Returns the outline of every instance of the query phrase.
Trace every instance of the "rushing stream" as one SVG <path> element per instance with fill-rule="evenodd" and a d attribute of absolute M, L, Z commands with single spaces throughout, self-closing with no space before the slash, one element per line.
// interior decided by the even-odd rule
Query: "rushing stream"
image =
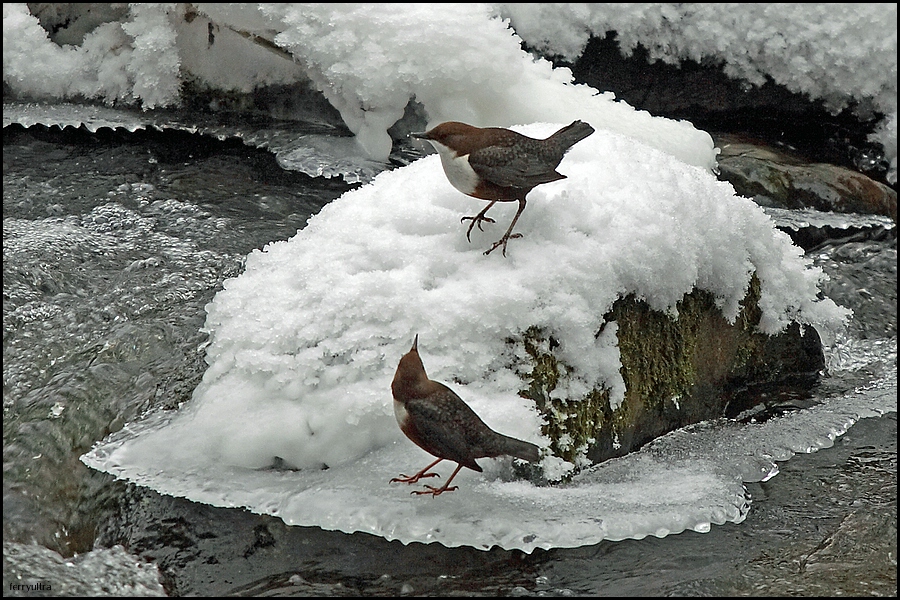
<path fill-rule="evenodd" d="M 896 412 L 858 422 L 829 449 L 781 463 L 779 476 L 746 486 L 753 505 L 744 523 L 715 526 L 710 531 L 525 553 L 390 542 L 374 536 L 286 526 L 280 519 L 192 503 L 118 481 L 84 466 L 78 458 L 95 443 L 155 406 L 175 407 L 189 399 L 204 370 L 204 307 L 227 279 L 241 273 L 243 256 L 269 242 L 288 238 L 325 204 L 352 187 L 340 181 L 284 172 L 267 152 L 184 133 L 110 133 L 11 126 L 4 128 L 4 307 L 4 581 L 47 585 L 46 594 L 157 594 L 152 567 L 137 567 L 135 557 L 157 564 L 168 594 L 252 594 L 395 595 L 399 594 L 558 595 L 896 594 Z M 791 412 L 857 390 L 896 390 L 896 237 L 885 235 L 828 242 L 810 252 L 831 277 L 824 293 L 855 312 L 849 332 L 828 351 L 831 373 L 812 390 L 761 390 L 757 403 L 773 414 Z M 60 560 L 78 554 L 75 570 Z"/>

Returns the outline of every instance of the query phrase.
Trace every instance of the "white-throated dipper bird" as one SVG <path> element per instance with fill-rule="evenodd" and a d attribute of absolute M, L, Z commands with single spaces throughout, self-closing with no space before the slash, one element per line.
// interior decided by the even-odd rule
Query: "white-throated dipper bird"
<path fill-rule="evenodd" d="M 466 233 L 469 240 L 472 229 L 477 223 L 480 230 L 482 221 L 493 223 L 493 219 L 486 217 L 486 212 L 497 202 L 519 201 L 518 209 L 506 233 L 483 254 L 488 254 L 502 244 L 504 257 L 508 240 L 522 236 L 511 232 L 526 205 L 526 196 L 535 186 L 566 178 L 555 170 L 570 147 L 595 131 L 588 123 L 576 121 L 543 140 L 535 139 L 504 128 L 479 128 L 464 123 L 451 121 L 443 123 L 423 133 L 412 133 L 411 136 L 429 141 L 439 153 L 445 173 L 452 186 L 467 195 L 490 202 L 476 217 L 463 217 L 462 220 L 473 220 Z"/>
<path fill-rule="evenodd" d="M 439 488 L 426 485 L 427 491 L 413 491 L 412 494 L 429 494 L 436 496 L 444 492 L 456 490 L 457 486 L 450 487 L 451 482 L 463 466 L 482 473 L 482 469 L 474 460 L 478 458 L 509 455 L 533 462 L 539 460 L 539 450 L 536 445 L 501 434 L 489 428 L 460 397 L 445 385 L 428 378 L 418 352 L 416 336 L 410 351 L 401 358 L 391 385 L 395 415 L 401 429 L 408 438 L 438 459 L 413 476 L 402 475 L 389 481 L 413 484 L 423 478 L 440 476 L 428 471 L 443 460 L 455 461 L 458 465 L 446 483 Z"/>

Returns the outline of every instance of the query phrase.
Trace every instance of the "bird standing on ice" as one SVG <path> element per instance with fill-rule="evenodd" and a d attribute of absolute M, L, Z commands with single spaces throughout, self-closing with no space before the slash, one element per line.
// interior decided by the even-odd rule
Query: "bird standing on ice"
<path fill-rule="evenodd" d="M 450 487 L 450 483 L 463 466 L 482 473 L 482 469 L 474 460 L 478 458 L 509 455 L 533 462 L 539 460 L 539 450 L 536 445 L 501 434 L 489 428 L 460 397 L 445 385 L 428 378 L 418 352 L 416 336 L 410 351 L 401 358 L 391 386 L 393 395 L 395 416 L 402 431 L 414 443 L 438 459 L 413 476 L 402 475 L 389 481 L 413 484 L 424 478 L 440 476 L 428 471 L 444 459 L 459 463 L 446 483 L 439 488 L 426 485 L 427 491 L 413 491 L 412 494 L 431 494 L 435 497 L 446 491 L 454 491 L 458 486 Z"/>

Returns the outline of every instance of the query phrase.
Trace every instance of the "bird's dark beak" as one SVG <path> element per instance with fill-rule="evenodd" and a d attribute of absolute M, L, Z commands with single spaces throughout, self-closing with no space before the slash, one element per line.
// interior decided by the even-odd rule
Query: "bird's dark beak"
<path fill-rule="evenodd" d="M 418 139 L 429 139 L 427 135 L 427 132 L 411 132 L 409 135 L 410 137 Z"/>
<path fill-rule="evenodd" d="M 416 333 L 413 344 L 410 351 L 417 351 L 417 344 L 418 336 Z"/>

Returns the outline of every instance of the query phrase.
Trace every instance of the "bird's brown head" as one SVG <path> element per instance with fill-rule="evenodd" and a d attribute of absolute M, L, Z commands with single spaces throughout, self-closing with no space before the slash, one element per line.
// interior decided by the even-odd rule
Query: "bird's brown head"
<path fill-rule="evenodd" d="M 429 381 L 417 349 L 418 336 L 416 335 L 410 351 L 401 357 L 391 387 L 394 399 L 402 402 L 412 398 L 427 396 Z"/>
<path fill-rule="evenodd" d="M 486 130 L 463 123 L 454 121 L 450 121 L 441 124 L 423 133 L 410 133 L 412 137 L 436 142 L 454 151 L 459 155 L 467 154 L 483 145 L 481 139 Z"/>

